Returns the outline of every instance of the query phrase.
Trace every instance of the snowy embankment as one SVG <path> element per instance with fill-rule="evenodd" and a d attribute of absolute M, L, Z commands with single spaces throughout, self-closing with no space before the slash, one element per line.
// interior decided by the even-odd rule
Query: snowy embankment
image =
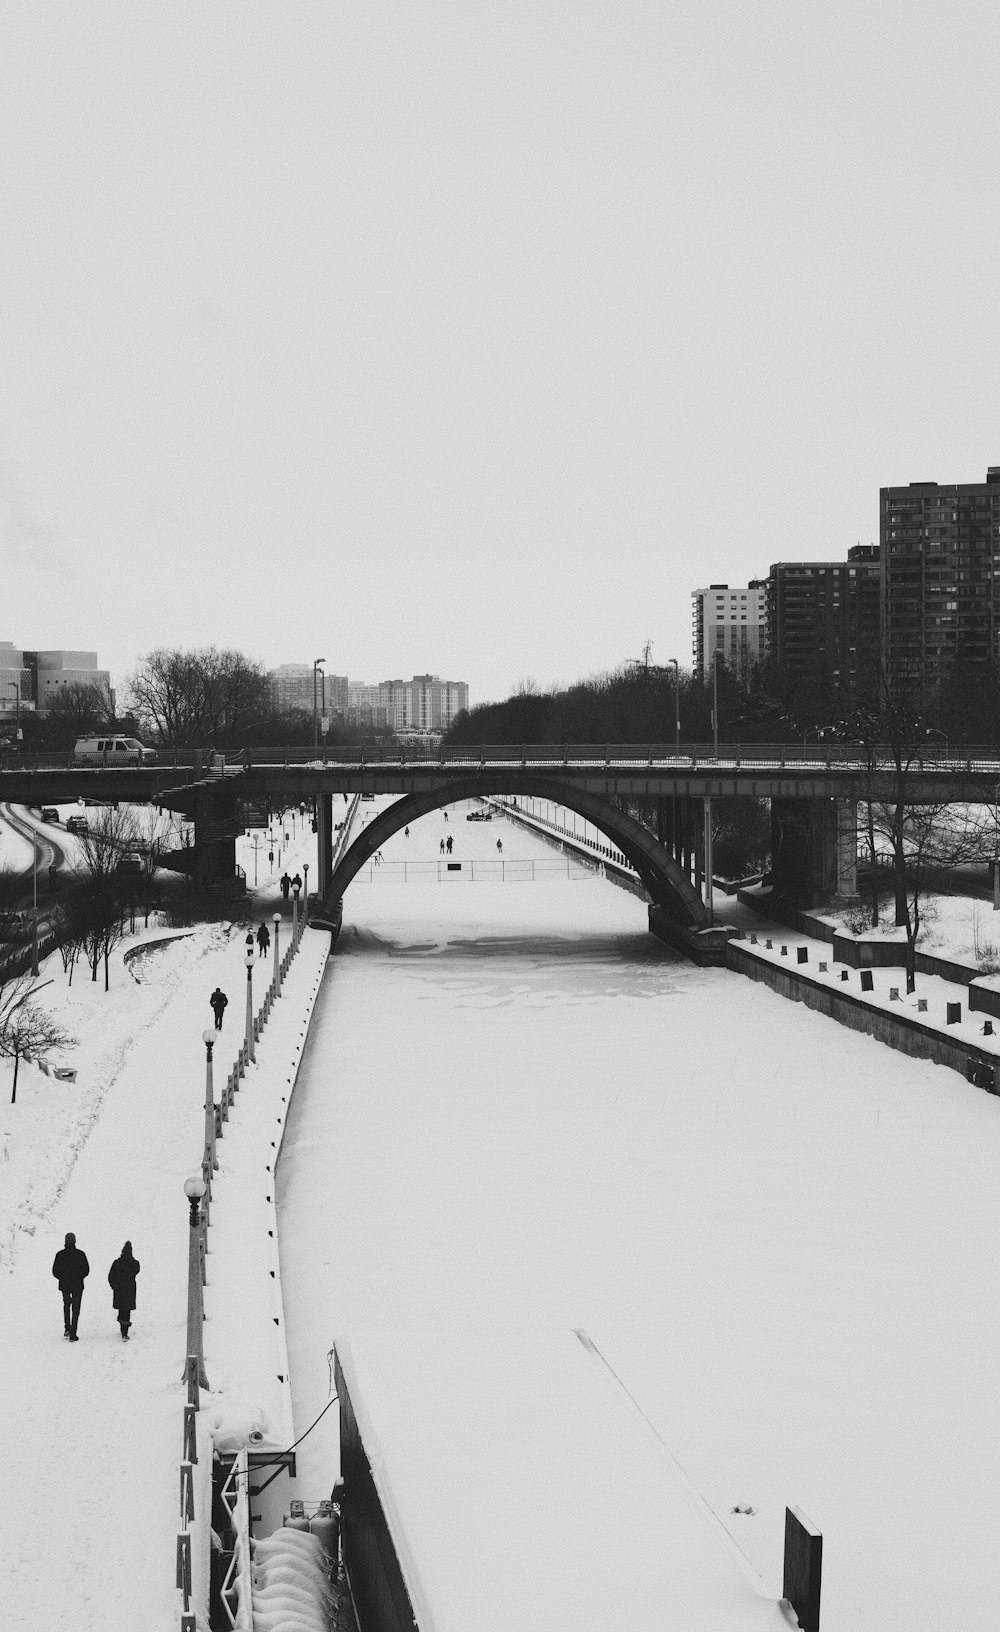
<path fill-rule="evenodd" d="M 176 1632 L 174 1561 L 184 1394 L 182 1376 L 186 1339 L 188 1208 L 182 1184 L 200 1165 L 204 1124 L 205 1028 L 213 1023 L 208 997 L 220 984 L 231 1000 L 215 1054 L 222 1082 L 241 1040 L 245 988 L 244 926 L 200 925 L 149 954 L 128 970 L 123 955 L 140 941 L 162 937 L 160 929 L 124 944 L 112 960 L 110 993 L 78 968 L 70 988 L 56 954 L 41 971 L 41 1000 L 79 1040 L 64 1056 L 78 1071 L 72 1085 L 21 1066 L 16 1105 L 9 1105 L 11 1068 L 0 1061 L 0 1238 L 4 1250 L 0 1303 L 4 1339 L 0 1380 L 9 1409 L 0 1515 L 5 1541 L 3 1632 L 36 1632 L 42 1627 L 70 1632 Z M 53 1255 L 70 1229 L 91 1261 L 76 1346 L 63 1342 L 61 1299 L 50 1272 Z M 122 1345 L 105 1276 L 127 1237 L 142 1265 L 131 1342 Z M 279 904 L 275 872 L 264 867 L 262 885 L 247 907 L 267 919 Z M 312 834 L 298 837 L 281 858 L 292 871 L 315 859 Z M 38 1515 L 60 1513 L 58 1547 Z M 257 1006 L 267 984 L 262 968 L 255 987 Z M 284 909 L 282 935 L 290 929 L 290 909 Z M 287 1074 L 272 1041 L 275 1065 Z M 297 1000 L 289 989 L 286 1016 Z"/>

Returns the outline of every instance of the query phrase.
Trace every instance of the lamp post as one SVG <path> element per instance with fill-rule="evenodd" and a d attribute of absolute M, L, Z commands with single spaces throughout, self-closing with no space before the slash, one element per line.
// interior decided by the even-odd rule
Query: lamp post
<path fill-rule="evenodd" d="M 298 906 L 301 883 L 297 877 L 293 882 L 292 888 L 293 908 L 292 943 L 293 947 L 297 946 L 298 942 Z"/>
<path fill-rule="evenodd" d="M 672 665 L 675 671 L 674 684 L 675 718 L 675 755 L 679 755 L 680 733 L 679 686 L 679 664 L 676 658 L 668 659 L 668 666 Z"/>
<path fill-rule="evenodd" d="M 19 719 L 20 693 L 20 686 L 19 682 L 7 682 L 7 689 L 15 691 L 15 742 L 20 743 L 21 733 Z"/>
<path fill-rule="evenodd" d="M 205 1118 L 205 1160 L 210 1172 L 218 1171 L 218 1163 L 216 1155 L 216 1111 L 214 1098 L 213 1049 L 218 1034 L 213 1029 L 208 1029 L 203 1032 L 203 1039 L 206 1049 Z"/>
<path fill-rule="evenodd" d="M 209 1386 L 204 1366 L 203 1335 L 204 1312 L 203 1303 L 201 1257 L 201 1229 L 202 1221 L 200 1203 L 206 1191 L 205 1180 L 199 1176 L 192 1176 L 184 1182 L 184 1192 L 189 1202 L 189 1244 L 187 1318 L 187 1356 L 196 1358 L 198 1373 L 198 1386 L 207 1390 Z"/>
<path fill-rule="evenodd" d="M 38 918 L 37 895 L 37 833 L 33 826 L 32 831 L 32 843 L 33 855 L 32 859 L 33 903 L 32 932 L 32 975 L 37 978 L 39 972 L 38 953 Z"/>
<path fill-rule="evenodd" d="M 303 871 L 305 875 L 303 889 L 303 928 L 308 926 L 309 903 L 308 890 L 308 879 L 309 863 L 303 863 Z"/>
<path fill-rule="evenodd" d="M 317 699 L 317 674 L 326 659 L 322 657 L 314 660 L 313 665 L 313 714 L 314 736 L 314 751 L 318 750 L 318 722 Z M 323 680 L 323 687 L 325 695 L 325 674 Z"/>
<path fill-rule="evenodd" d="M 272 916 L 274 948 L 274 980 L 275 996 L 280 995 L 281 981 L 279 949 L 279 935 L 281 920 L 281 915 L 276 912 Z"/>
<path fill-rule="evenodd" d="M 255 1055 L 253 1029 L 253 1012 L 252 979 L 254 960 L 254 940 L 252 932 L 248 932 L 246 939 L 245 961 L 247 972 L 246 1018 L 246 1047 L 248 1060 L 255 1064 Z"/>

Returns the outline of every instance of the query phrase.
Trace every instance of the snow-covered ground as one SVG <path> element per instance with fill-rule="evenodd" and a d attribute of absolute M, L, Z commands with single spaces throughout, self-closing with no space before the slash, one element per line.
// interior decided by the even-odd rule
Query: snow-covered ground
<path fill-rule="evenodd" d="M 642 903 L 594 877 L 466 887 L 390 883 L 379 867 L 349 890 L 344 937 L 327 974 L 282 1166 L 282 1257 L 296 1433 L 303 1433 L 329 1399 L 328 1350 L 339 1335 L 363 1346 L 388 1327 L 403 1368 L 412 1332 L 426 1401 L 444 1352 L 469 1389 L 483 1331 L 499 1332 L 513 1363 L 458 1425 L 468 1480 L 459 1515 L 424 1424 L 422 1561 L 439 1593 L 489 1588 L 479 1627 L 536 1624 L 511 1572 L 518 1558 L 538 1570 L 537 1537 L 551 1534 L 551 1489 L 525 1444 L 515 1468 L 503 1460 L 503 1432 L 555 1336 L 583 1327 L 657 1435 L 777 1594 L 784 1503 L 797 1502 L 825 1532 L 823 1628 L 993 1629 L 1000 1590 L 996 1387 L 999 1104 L 949 1071 L 909 1060 L 724 971 L 692 971 L 647 935 Z M 78 1035 L 72 1086 L 22 1066 L 16 1107 L 9 1107 L 10 1066 L 0 1061 L 0 1375 L 9 1405 L 3 1496 L 2 1624 L 20 1632 L 175 1628 L 173 1574 L 185 1327 L 187 1212 L 181 1186 L 200 1158 L 207 995 L 218 981 L 232 999 L 221 1041 L 236 1052 L 245 979 L 242 935 L 210 925 L 149 956 L 134 981 L 117 954 L 109 996 L 49 959 L 43 996 Z M 458 856 L 525 855 L 540 842 L 507 824 L 467 824 L 452 810 L 447 830 L 436 814 L 385 845 L 385 862 L 433 857 L 446 830 Z M 590 1557 L 570 1622 L 546 1599 L 546 1632 L 643 1618 L 609 1556 Z M 51 1259 L 70 1228 L 92 1262 L 77 1346 L 65 1345 Z M 142 1264 L 133 1343 L 121 1345 L 104 1277 L 127 1236 Z M 300 1494 L 327 1496 L 337 1456 L 333 1410 L 298 1449 Z M 563 1435 L 561 1479 L 591 1479 L 597 1437 Z M 629 1471 L 620 1464 L 601 1487 L 620 1527 Z M 473 1511 L 486 1494 L 503 1523 L 491 1552 Z M 276 879 L 258 845 L 258 911 L 273 911 Z M 298 833 L 281 865 L 314 862 L 314 839 Z M 452 1519 L 480 1541 L 458 1553 L 445 1547 Z M 502 1591 L 486 1576 L 502 1543 Z M 254 853 L 244 841 L 238 857 L 253 882 Z M 651 1538 L 669 1564 L 670 1533 Z"/>
<path fill-rule="evenodd" d="M 166 1632 L 178 1625 L 174 1565 L 186 1334 L 187 1206 L 182 1187 L 201 1159 L 205 1070 L 204 1030 L 213 1023 L 207 997 L 219 983 L 231 1000 L 217 1049 L 217 1098 L 242 1037 L 246 981 L 243 926 L 209 925 L 175 937 L 128 969 L 124 953 L 163 934 L 153 929 L 120 947 L 112 961 L 110 993 L 78 968 L 70 988 L 56 953 L 42 966 L 40 998 L 79 1039 L 63 1056 L 78 1071 L 75 1083 L 63 1082 L 21 1063 L 16 1105 L 9 1104 L 12 1070 L 0 1060 L 0 1381 L 7 1404 L 0 1520 L 5 1540 L 0 1616 L 4 1632 L 133 1632 L 136 1627 Z M 63 1342 L 61 1301 L 50 1267 L 67 1230 L 74 1231 L 91 1264 L 76 1346 Z M 105 1275 L 128 1237 L 142 1266 L 131 1343 L 121 1344 Z M 314 861 L 315 840 L 300 834 L 284 859 L 295 866 Z M 256 916 L 271 915 L 279 895 L 269 878 L 251 903 Z M 255 974 L 258 1005 L 268 981 L 263 963 Z M 56 1541 L 40 1515 L 60 1513 Z"/>
<path fill-rule="evenodd" d="M 1000 1593 L 997 1354 L 1000 1337 L 1000 1104 L 953 1072 L 894 1052 L 725 971 L 697 971 L 677 962 L 647 934 L 642 904 L 601 881 L 460 890 L 377 881 L 348 893 L 342 941 L 328 971 L 281 1163 L 281 1242 L 297 1432 L 328 1399 L 327 1352 L 338 1335 L 370 1361 L 372 1413 L 390 1448 L 382 1474 L 410 1518 L 421 1580 L 435 1601 L 438 1632 L 469 1624 L 532 1627 L 663 1626 L 662 1605 L 593 1545 L 591 1528 L 566 1536 L 559 1499 L 576 1486 L 615 1510 L 607 1535 L 647 1523 L 645 1464 L 603 1466 L 604 1419 L 582 1415 L 578 1439 L 559 1442 L 564 1465 L 554 1470 L 525 1426 L 533 1342 L 540 1388 L 553 1388 L 546 1350 L 554 1330 L 585 1329 L 662 1448 L 681 1467 L 777 1597 L 785 1503 L 798 1504 L 825 1533 L 822 1629 L 993 1630 Z M 298 1451 L 301 1494 L 325 1495 L 337 1451 L 328 1417 Z M 679 1565 L 676 1534 L 661 1528 L 646 1537 L 665 1577 Z M 545 1569 L 565 1586 L 561 1609 L 531 1590 Z M 432 852 L 445 828 L 426 817 Z"/>

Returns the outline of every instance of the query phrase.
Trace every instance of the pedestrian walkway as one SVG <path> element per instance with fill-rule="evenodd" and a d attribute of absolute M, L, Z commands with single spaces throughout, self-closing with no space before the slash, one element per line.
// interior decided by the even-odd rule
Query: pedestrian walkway
<path fill-rule="evenodd" d="M 240 1002 L 246 976 L 242 935 L 219 946 L 217 934 L 206 938 L 206 951 L 181 978 L 168 1006 L 133 1043 L 56 1205 L 20 1250 L 15 1269 L 0 1290 L 4 1339 L 0 1383 L 8 1404 L 0 1523 L 5 1540 L 4 1632 L 38 1632 L 41 1627 L 65 1627 L 78 1632 L 175 1632 L 177 1617 L 174 1564 L 186 1332 L 188 1208 L 182 1185 L 199 1168 L 204 1120 L 205 1051 L 201 1033 L 211 1021 L 207 995 L 218 983 L 232 999 L 215 1052 L 223 1082 L 242 1035 Z M 61 1299 L 51 1274 L 51 1262 L 67 1231 L 73 1231 L 91 1263 L 75 1346 L 64 1343 Z M 142 1266 L 130 1343 L 122 1344 L 106 1276 L 127 1238 Z M 288 1072 L 301 1029 L 296 982 L 275 1009 L 259 1071 Z M 322 949 L 329 939 L 317 931 L 305 937 Z M 49 1521 L 58 1514 L 58 1545 Z"/>

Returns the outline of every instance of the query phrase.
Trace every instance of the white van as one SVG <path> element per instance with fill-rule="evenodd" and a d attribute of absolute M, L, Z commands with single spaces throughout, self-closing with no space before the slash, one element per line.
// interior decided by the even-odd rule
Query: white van
<path fill-rule="evenodd" d="M 154 751 L 145 747 L 135 737 L 107 736 L 80 737 L 75 743 L 74 758 L 77 763 L 112 766 L 143 765 L 154 761 L 156 756 Z"/>

